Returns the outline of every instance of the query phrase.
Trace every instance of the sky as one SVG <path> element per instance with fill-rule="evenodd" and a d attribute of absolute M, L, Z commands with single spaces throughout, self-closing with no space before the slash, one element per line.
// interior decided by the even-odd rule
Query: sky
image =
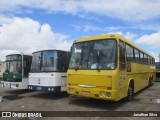
<path fill-rule="evenodd" d="M 74 40 L 84 37 L 88 36 L 104 34 L 111 33 L 118 33 L 129 39 L 137 44 L 145 50 L 150 53 L 155 57 L 156 61 L 159 61 L 160 45 L 160 0 L 0 0 L 0 60 L 5 60 L 5 56 L 12 53 L 18 52 L 22 52 L 30 54 L 38 50 L 49 49 L 58 49 L 69 50 Z"/>

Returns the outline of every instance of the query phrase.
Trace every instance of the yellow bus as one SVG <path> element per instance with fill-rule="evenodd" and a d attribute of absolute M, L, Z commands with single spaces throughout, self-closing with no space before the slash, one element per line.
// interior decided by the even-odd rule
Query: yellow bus
<path fill-rule="evenodd" d="M 67 72 L 67 90 L 68 94 L 72 94 L 73 95 L 99 99 L 115 101 L 119 101 L 120 99 L 125 98 L 132 101 L 134 93 L 146 87 L 150 87 L 155 79 L 155 60 L 153 56 L 139 47 L 135 44 L 129 40 L 118 34 L 106 34 L 104 35 L 94 36 L 82 38 L 75 41 L 74 42 L 71 49 L 71 57 L 68 71 Z"/>

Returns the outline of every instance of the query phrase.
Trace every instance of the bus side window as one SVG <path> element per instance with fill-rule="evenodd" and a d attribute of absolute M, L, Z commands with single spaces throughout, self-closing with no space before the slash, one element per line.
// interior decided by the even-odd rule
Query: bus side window
<path fill-rule="evenodd" d="M 140 60 L 140 51 L 138 49 L 134 48 L 134 51 L 135 59 L 138 63 Z"/>
<path fill-rule="evenodd" d="M 27 60 L 24 59 L 23 62 L 23 67 L 25 68 L 27 65 Z"/>
<path fill-rule="evenodd" d="M 127 62 L 135 61 L 134 60 L 133 47 L 129 46 L 131 45 L 126 44 L 126 56 Z"/>
<path fill-rule="evenodd" d="M 144 61 L 143 54 L 144 53 L 140 52 L 140 60 L 143 64 Z"/>
<path fill-rule="evenodd" d="M 124 42 L 120 41 L 119 47 L 119 51 L 120 55 L 119 54 L 120 58 L 120 70 L 125 70 L 126 66 L 125 61 L 125 47 Z"/>

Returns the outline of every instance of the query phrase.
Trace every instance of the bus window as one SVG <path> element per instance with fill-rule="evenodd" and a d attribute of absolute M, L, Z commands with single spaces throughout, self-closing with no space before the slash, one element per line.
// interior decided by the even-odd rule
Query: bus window
<path fill-rule="evenodd" d="M 148 56 L 148 63 L 151 64 L 151 58 L 152 57 Z"/>
<path fill-rule="evenodd" d="M 125 70 L 126 66 L 125 65 L 125 47 L 124 42 L 120 41 L 119 49 L 120 57 L 120 70 Z"/>
<path fill-rule="evenodd" d="M 127 61 L 132 61 L 134 59 L 133 52 L 133 48 L 130 46 L 126 44 L 126 55 Z"/>
<path fill-rule="evenodd" d="M 42 57 L 42 62 L 41 60 L 42 66 L 41 70 L 44 71 L 59 71 L 58 66 L 58 55 L 57 51 L 44 51 Z"/>
<path fill-rule="evenodd" d="M 144 54 L 144 60 L 146 64 L 147 62 L 147 56 L 148 55 Z"/>
<path fill-rule="evenodd" d="M 38 52 L 34 53 L 32 61 L 31 70 L 31 72 L 37 72 L 41 71 L 41 66 L 42 66 L 41 62 L 42 56 L 42 52 Z"/>
<path fill-rule="evenodd" d="M 77 43 L 73 45 L 72 54 L 70 62 L 69 68 L 74 69 L 108 69 L 115 69 L 117 65 L 116 63 L 117 61 L 116 57 L 117 55 L 116 49 L 117 51 L 117 46 L 116 40 L 112 39 L 108 39 L 106 40 L 100 40 L 88 42 L 85 42 Z"/>
<path fill-rule="evenodd" d="M 155 59 L 153 58 L 152 57 L 153 61 L 154 66 L 155 64 Z"/>
<path fill-rule="evenodd" d="M 142 52 L 140 52 L 140 61 L 143 62 L 144 62 L 144 57 Z"/>
<path fill-rule="evenodd" d="M 70 68 L 77 68 L 86 69 L 87 67 L 88 56 L 87 56 L 89 53 L 89 48 L 88 50 L 90 42 L 86 42 L 82 43 L 74 44 L 72 50 L 73 55 L 72 56 L 70 62 Z"/>
<path fill-rule="evenodd" d="M 66 59 L 69 59 L 68 55 L 67 57 L 67 52 L 62 51 L 58 51 L 58 68 L 56 68 L 60 71 L 66 72 L 68 68 L 68 64 L 70 62 Z"/>
<path fill-rule="evenodd" d="M 134 52 L 136 61 L 139 61 L 140 59 L 140 55 L 139 50 L 135 49 L 134 48 Z"/>

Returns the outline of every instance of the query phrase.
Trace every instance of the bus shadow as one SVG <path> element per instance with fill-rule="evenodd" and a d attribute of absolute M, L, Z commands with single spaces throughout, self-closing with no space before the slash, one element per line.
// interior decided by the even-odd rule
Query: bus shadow
<path fill-rule="evenodd" d="M 153 82 L 160 82 L 160 77 L 159 79 L 157 79 Z"/>
<path fill-rule="evenodd" d="M 35 92 L 34 91 L 30 91 L 26 89 L 25 90 L 23 89 L 24 90 L 16 89 L 10 89 L 12 90 L 8 90 L 3 93 L 16 94 L 26 94 L 31 92 Z"/>
<path fill-rule="evenodd" d="M 98 110 L 96 109 L 101 110 L 112 111 L 116 110 L 124 104 L 127 102 L 123 100 L 117 101 L 119 102 L 113 101 L 102 100 L 89 98 L 80 97 L 72 96 L 69 102 L 69 104 L 81 106 L 87 107 L 88 112 L 90 110 Z"/>
<path fill-rule="evenodd" d="M 147 92 L 149 91 L 153 91 L 158 90 L 153 86 L 157 84 L 156 83 L 155 81 L 154 83 L 151 87 L 147 88 L 149 87 L 146 87 L 143 89 L 134 94 L 134 97 L 132 101 L 134 102 L 147 103 L 154 103 L 153 99 L 154 101 L 155 99 L 155 94 L 154 96 L 153 92 Z"/>
<path fill-rule="evenodd" d="M 139 91 L 134 94 L 134 97 L 137 97 L 141 94 L 147 90 L 152 91 L 150 90 L 155 90 L 157 89 L 152 86 L 156 85 L 156 82 L 154 82 L 153 85 L 148 88 L 149 87 L 146 87 Z"/>
<path fill-rule="evenodd" d="M 15 100 L 25 98 L 23 96 L 15 95 L 7 95 L 3 96 L 3 99 L 6 100 Z"/>
<path fill-rule="evenodd" d="M 45 99 L 60 99 L 65 98 L 69 96 L 67 93 L 67 92 L 54 93 L 50 92 L 45 92 L 37 91 L 37 93 L 33 95 L 30 96 L 33 97 Z"/>

